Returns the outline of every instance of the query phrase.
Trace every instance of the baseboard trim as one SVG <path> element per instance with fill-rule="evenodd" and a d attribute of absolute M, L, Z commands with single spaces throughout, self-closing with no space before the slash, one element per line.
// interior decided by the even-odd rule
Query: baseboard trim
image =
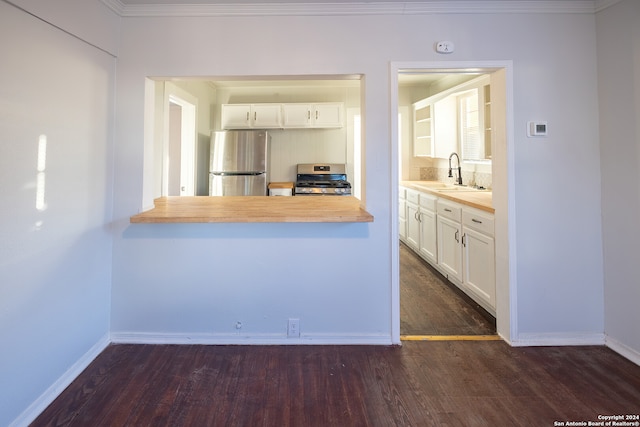
<path fill-rule="evenodd" d="M 601 333 L 584 334 L 558 333 L 545 334 L 533 333 L 520 333 L 517 338 L 511 341 L 511 345 L 515 347 L 538 346 L 570 346 L 593 345 L 605 345 L 605 336 Z"/>
<path fill-rule="evenodd" d="M 607 335 L 605 337 L 605 345 L 612 350 L 636 364 L 640 366 L 640 351 L 636 350 Z"/>
<path fill-rule="evenodd" d="M 307 334 L 294 338 L 285 336 L 281 334 L 262 334 L 250 335 L 197 333 L 193 334 L 183 333 L 158 333 L 136 332 L 111 332 L 111 342 L 115 344 L 167 344 L 188 345 L 192 344 L 213 345 L 392 345 L 391 335 L 366 334 L 360 335 L 353 335 L 349 334 L 341 335 Z"/>
<path fill-rule="evenodd" d="M 109 334 L 106 334 L 95 344 L 42 394 L 13 421 L 8 427 L 26 427 L 36 419 L 89 365 L 110 343 L 110 339 Z"/>

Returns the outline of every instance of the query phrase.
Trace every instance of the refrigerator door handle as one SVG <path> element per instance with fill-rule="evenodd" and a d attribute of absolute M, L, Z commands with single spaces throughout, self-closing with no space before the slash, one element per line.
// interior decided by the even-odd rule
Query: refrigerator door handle
<path fill-rule="evenodd" d="M 266 172 L 209 172 L 213 175 L 220 176 L 257 176 L 262 175 Z"/>

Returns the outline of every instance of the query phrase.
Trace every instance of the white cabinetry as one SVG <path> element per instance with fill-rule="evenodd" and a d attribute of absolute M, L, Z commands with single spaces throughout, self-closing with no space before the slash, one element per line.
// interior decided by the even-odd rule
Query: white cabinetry
<path fill-rule="evenodd" d="M 419 212 L 419 192 L 407 188 L 406 193 L 406 241 L 407 245 L 417 252 L 419 252 L 420 231 Z"/>
<path fill-rule="evenodd" d="M 400 211 L 400 238 L 415 252 L 431 264 L 457 286 L 494 316 L 496 299 L 495 272 L 494 214 L 457 203 L 447 199 L 408 188 L 400 187 L 399 207 Z"/>
<path fill-rule="evenodd" d="M 344 108 L 342 103 L 315 103 L 311 104 L 303 103 L 291 103 L 287 104 L 283 104 L 283 122 L 285 128 L 338 128 L 343 127 L 344 117 Z"/>
<path fill-rule="evenodd" d="M 407 228 L 406 221 L 406 188 L 400 186 L 399 193 L 399 235 L 401 240 L 405 241 L 407 233 L 406 232 Z"/>
<path fill-rule="evenodd" d="M 437 197 L 422 193 L 419 193 L 419 214 L 418 214 L 420 234 L 419 235 L 419 253 L 422 257 L 436 264 L 438 259 L 437 252 L 437 216 L 436 211 Z"/>
<path fill-rule="evenodd" d="M 260 129 L 275 128 L 282 128 L 282 104 L 227 104 L 222 105 L 221 124 L 222 129 L 239 129 L 256 128 Z"/>
<path fill-rule="evenodd" d="M 413 155 L 417 157 L 423 156 L 432 157 L 433 155 L 433 135 L 432 104 L 427 100 L 423 100 L 414 104 L 413 109 L 413 116 L 414 120 L 413 124 L 414 128 L 414 132 Z"/>
<path fill-rule="evenodd" d="M 447 275 L 450 280 L 454 278 L 457 285 L 462 284 L 462 251 L 461 240 L 462 236 L 461 215 L 461 206 L 455 203 L 439 199 L 437 203 L 437 231 L 438 265 Z"/>
<path fill-rule="evenodd" d="M 438 101 L 434 103 L 434 152 L 433 157 L 440 158 L 448 158 L 452 152 L 458 152 L 458 137 L 457 98 L 450 96 Z"/>
<path fill-rule="evenodd" d="M 495 257 L 494 232 L 494 216 L 481 211 L 465 207 L 462 212 L 463 232 L 462 240 L 464 264 L 463 285 L 473 294 L 474 299 L 490 311 L 495 310 L 496 289 L 495 284 Z"/>

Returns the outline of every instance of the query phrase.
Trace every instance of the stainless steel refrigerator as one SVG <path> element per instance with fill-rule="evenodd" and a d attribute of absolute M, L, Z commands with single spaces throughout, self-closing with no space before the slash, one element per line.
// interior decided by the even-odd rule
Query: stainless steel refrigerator
<path fill-rule="evenodd" d="M 210 148 L 209 191 L 209 196 L 266 196 L 269 170 L 269 148 L 270 136 L 265 130 L 234 130 L 232 131 L 216 131 L 212 132 Z"/>

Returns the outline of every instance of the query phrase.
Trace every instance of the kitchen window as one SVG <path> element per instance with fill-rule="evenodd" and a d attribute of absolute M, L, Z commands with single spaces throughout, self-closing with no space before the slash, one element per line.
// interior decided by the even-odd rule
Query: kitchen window
<path fill-rule="evenodd" d="M 478 90 L 474 89 L 458 96 L 459 134 L 459 145 L 461 149 L 463 160 L 475 160 L 484 159 L 484 146 L 481 133 L 480 114 Z"/>

